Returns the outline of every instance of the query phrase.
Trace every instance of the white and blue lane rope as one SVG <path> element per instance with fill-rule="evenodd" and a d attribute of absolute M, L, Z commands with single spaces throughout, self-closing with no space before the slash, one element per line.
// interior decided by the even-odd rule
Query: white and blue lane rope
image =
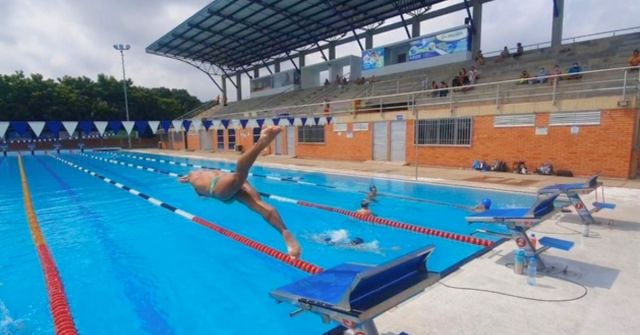
<path fill-rule="evenodd" d="M 324 271 L 321 267 L 300 259 L 292 259 L 289 255 L 229 230 L 186 211 L 178 208 L 169 204 L 116 181 L 58 156 L 50 156 L 69 166 L 99 179 L 119 189 L 141 198 L 154 205 L 165 209 L 188 220 L 192 221 L 217 232 L 221 234 L 282 262 L 286 263 L 311 274 L 316 274 Z"/>
<path fill-rule="evenodd" d="M 351 189 L 338 187 L 337 186 L 308 182 L 287 177 L 287 178 L 250 173 L 249 176 L 263 178 L 271 180 L 295 183 L 302 185 L 332 189 L 350 192 L 354 192 L 366 194 L 369 192 L 363 191 L 359 191 Z M 426 203 L 441 206 L 452 207 L 462 209 L 468 211 L 473 210 L 473 206 L 469 206 L 436 200 L 410 197 L 383 192 L 378 192 L 377 195 L 403 200 L 422 203 Z M 127 154 L 118 153 L 119 156 L 152 162 L 158 162 L 177 166 L 199 168 L 204 169 L 217 170 L 225 172 L 234 172 L 233 170 L 218 168 L 214 167 L 188 163 L 172 161 L 173 160 L 159 159 Z"/>

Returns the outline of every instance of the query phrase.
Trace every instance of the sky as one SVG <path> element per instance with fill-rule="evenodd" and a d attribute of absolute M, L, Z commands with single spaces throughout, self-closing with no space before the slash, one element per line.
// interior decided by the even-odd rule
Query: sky
<path fill-rule="evenodd" d="M 65 75 L 84 76 L 95 79 L 100 72 L 122 78 L 120 54 L 112 48 L 115 43 L 130 44 L 132 49 L 125 53 L 127 77 L 137 85 L 149 87 L 164 87 L 184 89 L 204 101 L 214 99 L 220 92 L 205 74 L 182 62 L 146 53 L 143 49 L 212 1 L 205 0 L 0 0 L 0 74 L 7 74 L 23 70 L 26 74 L 39 73 L 49 78 L 58 78 Z M 551 40 L 552 0 L 495 0 L 484 5 L 481 48 L 485 53 L 521 42 L 525 45 Z M 639 26 L 640 8 L 635 0 L 565 0 L 564 38 Z M 422 34 L 457 26 L 464 22 L 466 11 L 459 12 L 424 22 L 421 26 Z M 374 47 L 408 39 L 403 28 L 374 37 Z M 337 57 L 361 53 L 356 42 L 337 49 Z M 318 53 L 307 57 L 307 65 L 322 61 Z M 248 78 L 243 78 L 243 96 L 248 97 Z M 281 67 L 284 71 L 293 66 L 284 62 Z M 229 91 L 229 100 L 235 100 L 235 91 Z M 462 0 L 448 0 L 445 4 L 454 4 Z"/>

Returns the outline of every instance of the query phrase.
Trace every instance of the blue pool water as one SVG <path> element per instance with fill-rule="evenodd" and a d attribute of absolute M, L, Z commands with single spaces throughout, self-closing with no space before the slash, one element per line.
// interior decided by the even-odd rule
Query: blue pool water
<path fill-rule="evenodd" d="M 258 252 L 70 167 L 49 156 L 37 155 L 23 158 L 35 209 L 45 238 L 58 266 L 78 331 L 85 334 L 268 334 L 320 333 L 329 329 L 316 316 L 304 314 L 294 318 L 287 317 L 293 307 L 273 302 L 268 291 L 309 275 Z M 304 260 L 325 268 L 345 262 L 379 264 L 425 245 L 434 244 L 436 249 L 428 264 L 431 270 L 444 271 L 481 250 L 480 246 L 369 224 L 335 213 L 267 200 L 277 208 L 291 231 L 297 235 L 302 245 Z M 17 157 L 0 158 L 0 182 L 4 186 L 0 198 L 0 334 L 53 334 L 53 328 L 42 271 L 28 227 L 22 196 Z M 471 207 L 489 196 L 497 207 L 529 206 L 534 200 L 532 196 L 378 179 L 362 178 L 260 167 L 251 169 L 256 174 L 289 177 L 307 182 L 334 186 L 336 189 L 251 177 L 250 182 L 262 192 L 356 211 L 369 184 L 376 184 L 380 193 L 430 200 Z M 62 154 L 63 158 L 276 249 L 286 251 L 280 236 L 258 216 L 237 203 L 229 205 L 196 196 L 192 189 L 167 176 L 117 165 L 74 154 Z M 379 217 L 469 235 L 480 226 L 466 224 L 463 217 L 469 213 L 458 207 L 403 200 L 390 196 L 381 196 L 370 207 Z M 179 173 L 186 173 L 190 168 L 140 160 L 118 154 L 90 153 L 95 156 L 105 157 Z M 322 242 L 327 235 L 335 238 L 360 237 L 366 241 L 364 247 L 329 246 Z M 173 157 L 174 161 L 233 169 L 233 164 Z"/>

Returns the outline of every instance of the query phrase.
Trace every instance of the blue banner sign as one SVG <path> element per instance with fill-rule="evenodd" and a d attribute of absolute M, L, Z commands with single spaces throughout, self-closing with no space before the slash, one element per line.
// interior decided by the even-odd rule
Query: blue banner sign
<path fill-rule="evenodd" d="M 375 48 L 371 49 L 362 51 L 362 71 L 377 69 L 384 67 L 384 48 Z"/>
<path fill-rule="evenodd" d="M 410 42 L 411 46 L 408 53 L 408 60 L 413 61 L 461 52 L 465 52 L 469 50 L 469 35 L 467 27 L 443 33 L 414 40 Z"/>

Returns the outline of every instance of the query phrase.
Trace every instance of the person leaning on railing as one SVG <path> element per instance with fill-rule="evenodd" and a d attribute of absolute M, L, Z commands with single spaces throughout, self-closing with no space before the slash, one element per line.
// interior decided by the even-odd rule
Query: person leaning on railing
<path fill-rule="evenodd" d="M 521 85 L 524 84 L 529 84 L 530 82 L 529 83 L 530 76 L 527 70 L 523 70 L 519 78 L 520 79 L 517 84 Z"/>
<path fill-rule="evenodd" d="M 634 67 L 640 66 L 640 51 L 637 49 L 636 48 L 633 52 L 632 56 L 629 58 L 628 65 Z"/>

